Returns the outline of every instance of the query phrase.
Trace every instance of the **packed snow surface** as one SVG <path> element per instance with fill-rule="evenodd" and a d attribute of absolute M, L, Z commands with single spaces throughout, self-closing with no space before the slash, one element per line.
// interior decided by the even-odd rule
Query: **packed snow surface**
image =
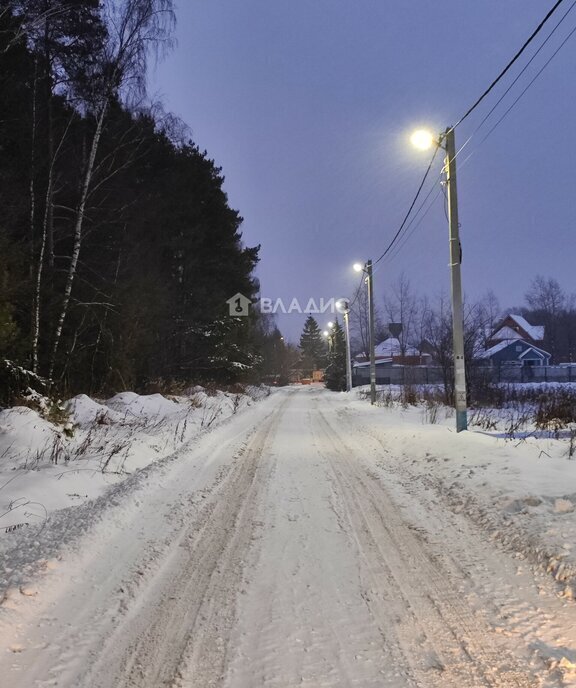
<path fill-rule="evenodd" d="M 334 686 L 447 688 L 576 686 L 576 608 L 574 604 L 576 527 L 576 460 L 570 458 L 568 439 L 549 436 L 510 441 L 499 432 L 454 432 L 452 417 L 430 418 L 429 408 L 372 407 L 355 394 L 335 394 L 315 386 L 277 390 L 266 399 L 193 391 L 190 398 L 141 397 L 127 392 L 101 404 L 82 396 L 70 401 L 71 438 L 26 408 L 1 412 L 0 499 L 2 504 L 0 638 L 0 684 L 11 687 L 157 688 Z"/>

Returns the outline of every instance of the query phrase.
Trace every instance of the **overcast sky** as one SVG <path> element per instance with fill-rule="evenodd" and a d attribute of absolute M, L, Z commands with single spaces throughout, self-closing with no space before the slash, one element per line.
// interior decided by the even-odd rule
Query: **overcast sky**
<path fill-rule="evenodd" d="M 552 6 L 554 0 L 405 0 L 180 0 L 177 9 L 177 47 L 155 70 L 149 90 L 190 126 L 192 139 L 222 167 L 230 204 L 244 216 L 243 235 L 246 245 L 262 244 L 258 273 L 264 297 L 301 301 L 353 294 L 358 282 L 351 263 L 379 257 L 399 227 L 432 155 L 413 150 L 408 139 L 415 126 L 427 126 L 438 133 L 457 121 L 498 74 Z M 465 296 L 473 301 L 492 288 L 503 307 L 520 305 L 534 275 L 554 276 L 567 293 L 575 292 L 576 116 L 576 34 L 571 37 L 501 123 L 488 133 L 576 25 L 575 7 L 485 124 L 483 119 L 574 1 L 566 0 L 517 67 L 456 131 L 457 148 L 473 136 L 458 158 L 458 190 L 463 253 L 462 274 Z M 448 232 L 441 189 L 441 159 L 439 155 L 425 192 L 433 202 L 420 223 L 412 225 L 398 247 L 378 265 L 374 286 L 379 300 L 404 271 L 416 292 L 433 297 L 449 289 Z M 298 339 L 305 316 L 280 316 L 278 323 L 289 339 Z"/>

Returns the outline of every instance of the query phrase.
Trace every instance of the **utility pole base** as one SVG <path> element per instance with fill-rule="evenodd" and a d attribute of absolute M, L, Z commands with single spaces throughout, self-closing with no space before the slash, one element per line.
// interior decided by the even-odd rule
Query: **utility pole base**
<path fill-rule="evenodd" d="M 467 409 L 462 411 L 456 411 L 456 428 L 457 432 L 464 431 L 462 430 L 467 430 Z"/>

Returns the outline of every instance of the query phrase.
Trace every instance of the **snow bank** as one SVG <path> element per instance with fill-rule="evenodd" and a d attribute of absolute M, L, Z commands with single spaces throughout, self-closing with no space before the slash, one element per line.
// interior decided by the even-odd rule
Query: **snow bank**
<path fill-rule="evenodd" d="M 115 412 L 112 408 L 97 402 L 84 394 L 80 394 L 66 402 L 66 409 L 70 414 L 74 423 L 81 427 L 93 423 L 97 420 L 103 424 L 115 422 L 119 422 L 122 418 L 121 414 Z"/>
<path fill-rule="evenodd" d="M 26 407 L 14 407 L 0 411 L 0 477 L 8 471 L 25 468 L 31 469 L 50 460 L 50 454 L 55 442 L 61 434 L 55 426 L 44 419 L 35 411 Z M 0 487 L 4 481 L 0 478 Z"/>
<path fill-rule="evenodd" d="M 169 456 L 203 432 L 223 422 L 269 392 L 260 388 L 250 388 L 247 394 L 216 393 L 208 395 L 203 388 L 196 387 L 190 395 L 167 398 L 159 394 L 141 395 L 131 392 L 122 392 L 103 402 L 98 402 L 83 394 L 68 400 L 64 406 L 70 418 L 65 426 L 52 424 L 28 407 L 17 407 L 0 412 L 0 536 L 43 520 L 53 511 L 80 504 L 99 497 L 111 487 L 152 463 Z"/>
<path fill-rule="evenodd" d="M 182 408 L 178 403 L 159 394 L 155 394 L 143 396 L 138 395 L 132 392 L 123 392 L 106 401 L 105 405 L 109 408 L 127 417 L 143 418 L 149 420 L 154 420 L 165 419 L 175 415 L 182 415 Z"/>
<path fill-rule="evenodd" d="M 397 404 L 383 408 L 373 407 L 353 393 L 342 395 L 348 397 L 346 413 L 363 426 L 367 434 L 377 440 L 383 449 L 383 455 L 374 459 L 375 466 L 384 473 L 402 476 L 403 480 L 435 492 L 453 511 L 466 514 L 520 558 L 530 559 L 552 574 L 564 588 L 563 594 L 571 598 L 576 592 L 576 457 L 570 458 L 570 433 L 537 432 L 532 426 L 513 438 L 502 431 L 507 420 L 506 413 L 492 410 L 497 422 L 493 430 L 487 431 L 472 427 L 467 431 L 456 434 L 453 409 L 441 407 L 433 424 L 429 424 L 430 410 L 422 406 L 403 408 Z"/>

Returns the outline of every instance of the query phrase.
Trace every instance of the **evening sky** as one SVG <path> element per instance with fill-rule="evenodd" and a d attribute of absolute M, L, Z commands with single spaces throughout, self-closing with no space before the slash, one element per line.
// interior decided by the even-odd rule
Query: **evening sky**
<path fill-rule="evenodd" d="M 150 76 L 150 91 L 190 127 L 190 136 L 222 168 L 230 204 L 243 215 L 243 240 L 249 246 L 261 244 L 261 261 L 257 270 L 263 296 L 289 302 L 352 295 L 359 281 L 350 264 L 379 257 L 394 236 L 412 200 L 432 155 L 411 148 L 408 137 L 416 126 L 428 126 L 437 133 L 454 124 L 500 72 L 552 6 L 552 0 L 404 0 L 181 0 L 177 8 L 177 46 Z M 514 69 L 456 131 L 457 148 L 466 143 L 457 160 L 465 298 L 476 300 L 491 288 L 504 308 L 520 305 L 532 279 L 538 274 L 556 278 L 567 293 L 575 292 L 574 216 L 576 181 L 575 90 L 576 34 L 552 57 L 576 25 L 575 7 L 489 118 L 482 121 L 573 3 L 566 0 Z M 378 266 L 375 275 L 376 298 L 380 300 L 404 272 L 416 292 L 433 298 L 449 291 L 448 239 L 439 155 L 421 199 L 433 188 L 419 218 Z M 278 323 L 289 339 L 297 340 L 305 316 L 280 316 Z M 503 120 L 497 122 L 551 56 L 550 63 Z"/>

